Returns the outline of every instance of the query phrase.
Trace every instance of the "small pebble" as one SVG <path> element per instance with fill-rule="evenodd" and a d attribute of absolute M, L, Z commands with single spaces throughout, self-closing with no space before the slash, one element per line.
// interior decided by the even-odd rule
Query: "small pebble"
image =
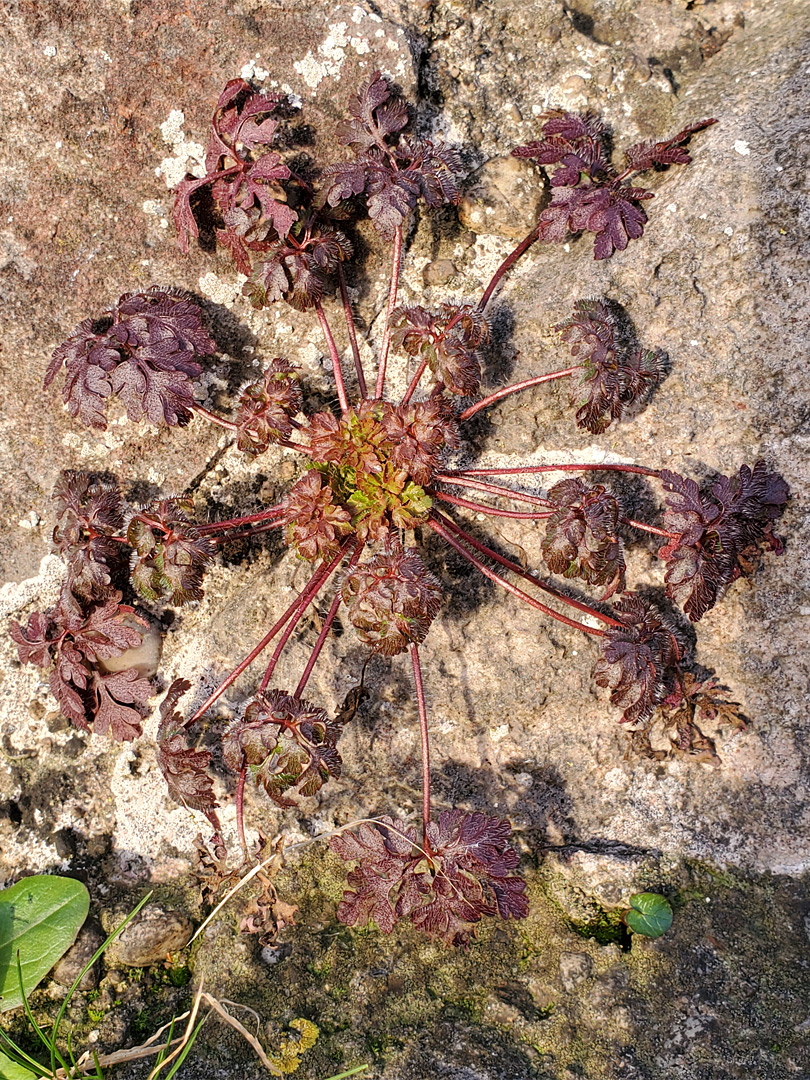
<path fill-rule="evenodd" d="M 286 959 L 291 955 L 293 950 L 292 945 L 286 943 L 281 944 L 267 945 L 261 949 L 261 959 L 267 965 L 272 966 Z"/>
<path fill-rule="evenodd" d="M 178 951 L 188 943 L 193 931 L 192 922 L 180 912 L 164 909 L 155 905 L 151 905 L 138 914 L 108 950 L 108 963 L 132 967 L 145 967 L 164 961 L 168 954 Z"/>
<path fill-rule="evenodd" d="M 439 285 L 446 284 L 456 275 L 456 266 L 451 260 L 445 259 L 439 259 L 427 264 L 423 269 L 423 279 L 425 286 Z"/>
<path fill-rule="evenodd" d="M 65 987 L 71 987 L 81 971 L 105 940 L 105 936 L 99 924 L 93 920 L 87 920 L 80 931 L 74 944 L 57 963 L 51 972 L 51 976 L 54 981 Z M 94 964 L 85 974 L 79 984 L 78 989 L 85 992 L 94 989 L 99 983 L 98 965 Z"/>
<path fill-rule="evenodd" d="M 561 980 L 565 990 L 570 992 L 574 990 L 576 986 L 590 977 L 593 967 L 593 963 L 590 957 L 585 954 L 565 952 L 560 955 L 559 963 Z"/>

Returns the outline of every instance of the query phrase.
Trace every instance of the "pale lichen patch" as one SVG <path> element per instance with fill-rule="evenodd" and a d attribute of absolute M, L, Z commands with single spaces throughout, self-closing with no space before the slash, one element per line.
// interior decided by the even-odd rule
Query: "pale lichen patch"
<path fill-rule="evenodd" d="M 155 170 L 156 175 L 164 177 L 168 188 L 174 188 L 189 173 L 196 177 L 205 176 L 205 150 L 202 144 L 187 139 L 184 131 L 185 117 L 181 110 L 172 110 L 166 120 L 160 126 L 163 142 L 172 148 L 172 155 L 164 158 Z"/>

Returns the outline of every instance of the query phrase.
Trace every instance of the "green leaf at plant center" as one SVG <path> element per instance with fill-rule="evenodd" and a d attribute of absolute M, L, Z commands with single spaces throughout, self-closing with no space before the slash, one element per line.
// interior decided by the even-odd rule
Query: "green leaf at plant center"
<path fill-rule="evenodd" d="M 652 938 L 658 938 L 670 928 L 673 920 L 673 914 L 671 906 L 663 896 L 653 893 L 639 893 L 630 898 L 631 908 L 625 916 L 625 923 L 633 932 Z"/>
<path fill-rule="evenodd" d="M 48 875 L 35 875 L 24 879 L 7 889 L 0 891 L 0 1012 L 22 1006 L 16 956 L 19 952 L 24 992 L 27 996 L 73 943 L 87 915 L 89 908 L 89 893 L 82 883 L 72 879 Z"/>

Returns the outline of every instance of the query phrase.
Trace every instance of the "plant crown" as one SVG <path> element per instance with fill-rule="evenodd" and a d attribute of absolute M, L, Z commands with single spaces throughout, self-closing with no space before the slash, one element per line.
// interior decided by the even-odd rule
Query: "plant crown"
<path fill-rule="evenodd" d="M 313 796 L 342 770 L 338 739 L 357 708 L 361 692 L 335 717 L 303 697 L 309 676 L 341 607 L 365 647 L 379 655 L 411 654 L 423 759 L 421 828 L 388 816 L 332 838 L 331 848 L 353 867 L 337 916 L 351 926 L 373 921 L 388 933 L 401 918 L 449 943 L 467 944 L 482 916 L 523 917 L 528 909 L 509 822 L 455 807 L 432 812 L 427 707 L 418 651 L 442 605 L 442 586 L 418 548 L 423 535 L 437 535 L 474 568 L 537 610 L 598 640 L 603 652 L 592 673 L 633 731 L 634 746 L 654 756 L 648 736 L 656 715 L 670 733 L 672 752 L 717 762 L 714 744 L 698 727 L 703 720 L 743 724 L 739 710 L 714 677 L 697 673 L 685 636 L 658 603 L 627 589 L 623 536 L 638 530 L 663 538 L 667 598 L 697 622 L 763 552 L 783 549 L 772 529 L 789 496 L 786 484 L 761 461 L 705 488 L 675 472 L 632 465 L 545 465 L 522 469 L 452 469 L 446 462 L 471 416 L 511 394 L 556 379 L 570 378 L 577 425 L 597 435 L 643 403 L 662 378 L 667 357 L 661 347 L 639 347 L 611 300 L 581 299 L 557 329 L 572 366 L 482 395 L 483 353 L 491 337 L 487 308 L 506 273 L 531 246 L 591 232 L 595 259 L 606 259 L 642 235 L 653 192 L 637 185 L 639 174 L 691 162 L 686 143 L 716 121 L 695 122 L 669 139 L 632 145 L 620 170 L 609 159 L 606 127 L 592 114 L 548 113 L 538 140 L 513 150 L 547 170 L 553 198 L 527 237 L 504 260 L 478 302 L 397 306 L 404 238 L 414 211 L 457 202 L 462 168 L 456 149 L 407 134 L 412 111 L 378 71 L 360 89 L 338 134 L 351 155 L 310 180 L 296 173 L 273 143 L 284 119 L 284 98 L 257 92 L 242 78 L 227 83 L 213 112 L 204 177 L 184 179 L 176 189 L 174 217 L 181 252 L 206 228 L 247 277 L 244 294 L 257 308 L 279 301 L 316 312 L 334 371 L 338 408 L 307 413 L 300 371 L 279 357 L 237 395 L 230 418 L 203 408 L 196 380 L 216 350 L 199 303 L 186 293 L 158 287 L 126 295 L 97 319 L 86 319 L 53 354 L 45 386 L 64 369 L 63 398 L 71 415 L 90 428 L 104 429 L 107 400 L 118 395 L 130 420 L 182 426 L 196 414 L 230 431 L 238 450 L 256 457 L 275 444 L 301 452 L 306 468 L 278 504 L 226 521 L 198 522 L 191 495 L 159 498 L 146 506 L 130 505 L 111 477 L 68 471 L 56 483 L 54 544 L 68 568 L 59 603 L 11 627 L 22 661 L 44 668 L 61 709 L 77 726 L 127 741 L 139 736 L 153 686 L 135 667 L 120 667 L 147 623 L 123 595 L 143 604 L 185 604 L 202 598 L 205 572 L 222 541 L 277 528 L 292 551 L 310 566 L 310 580 L 254 649 L 193 713 L 179 708 L 192 683 L 176 678 L 161 705 L 156 757 L 174 801 L 207 815 L 215 834 L 201 861 L 210 883 L 228 880 L 227 855 L 217 813 L 211 750 L 198 747 L 198 730 L 224 691 L 275 640 L 275 651 L 242 715 L 225 726 L 216 756 L 236 777 L 236 823 L 245 860 L 253 859 L 243 823 L 248 781 L 282 807 Z M 364 213 L 392 250 L 392 276 L 374 389 L 366 385 L 343 268 L 354 258 L 353 224 Z M 506 557 L 467 530 L 464 512 L 546 523 L 541 550 L 550 578 Z M 309 608 L 331 587 L 333 600 L 297 688 L 271 687 L 277 659 Z M 633 472 L 661 485 L 666 503 L 661 527 L 629 519 L 605 482 L 613 472 Z M 354 370 L 345 369 L 321 300 L 335 288 L 341 298 Z M 386 366 L 393 350 L 415 365 L 408 389 L 398 402 L 385 398 Z M 512 474 L 565 473 L 542 497 L 506 486 Z M 278 903 L 268 879 L 246 928 L 265 934 Z M 571 591 L 573 581 L 598 592 L 598 601 Z"/>

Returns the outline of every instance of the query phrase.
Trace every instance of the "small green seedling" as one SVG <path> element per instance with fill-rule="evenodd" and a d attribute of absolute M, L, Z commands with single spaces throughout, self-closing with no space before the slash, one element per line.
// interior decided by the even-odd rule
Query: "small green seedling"
<path fill-rule="evenodd" d="M 670 929 L 673 919 L 673 911 L 667 900 L 660 894 L 646 892 L 633 895 L 630 899 L 631 909 L 624 915 L 624 921 L 628 928 L 635 933 L 651 938 L 658 938 Z"/>

